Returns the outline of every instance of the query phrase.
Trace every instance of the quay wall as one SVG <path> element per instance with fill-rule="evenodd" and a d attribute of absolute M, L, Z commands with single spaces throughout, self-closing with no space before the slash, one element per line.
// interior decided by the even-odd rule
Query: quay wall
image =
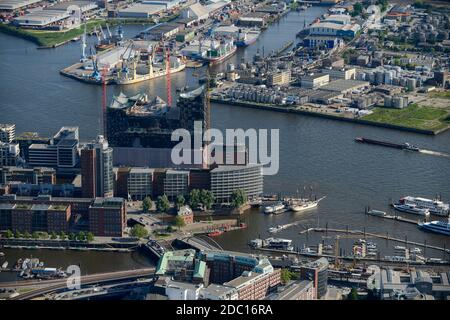
<path fill-rule="evenodd" d="M 39 249 L 82 250 L 115 251 L 122 251 L 126 252 L 135 250 L 139 244 L 135 241 L 121 242 L 108 242 L 100 243 L 80 241 L 49 239 L 12 239 L 0 238 L 0 244 L 5 248 L 12 248 L 35 249 Z"/>
<path fill-rule="evenodd" d="M 230 105 L 263 110 L 307 115 L 348 122 L 379 127 L 410 132 L 421 134 L 430 135 L 436 135 L 445 131 L 449 129 L 449 128 L 440 129 L 435 131 L 401 126 L 385 123 L 376 122 L 362 119 L 348 118 L 333 115 L 324 113 L 314 112 L 303 110 L 295 109 L 287 107 L 279 107 L 271 105 L 263 104 L 258 104 L 250 103 L 239 101 L 233 101 L 211 98 L 211 102 Z"/>

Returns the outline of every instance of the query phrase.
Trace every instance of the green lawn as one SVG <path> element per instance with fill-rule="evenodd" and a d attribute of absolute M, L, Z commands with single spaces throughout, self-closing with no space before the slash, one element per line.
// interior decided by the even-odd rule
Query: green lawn
<path fill-rule="evenodd" d="M 437 98 L 450 99 L 450 91 L 446 91 L 442 92 L 434 92 L 430 93 L 430 96 L 433 98 Z"/>
<path fill-rule="evenodd" d="M 362 118 L 363 120 L 367 120 L 377 122 L 401 126 L 419 129 L 436 131 L 450 126 L 450 105 L 447 109 L 441 108 L 436 108 L 425 106 L 418 106 L 414 104 L 402 109 L 375 108 L 373 113 Z"/>

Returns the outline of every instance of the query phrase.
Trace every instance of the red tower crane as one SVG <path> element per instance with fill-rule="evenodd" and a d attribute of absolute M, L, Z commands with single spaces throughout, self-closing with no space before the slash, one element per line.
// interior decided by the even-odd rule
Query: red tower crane
<path fill-rule="evenodd" d="M 169 108 L 171 107 L 172 103 L 171 89 L 170 64 L 170 49 L 167 45 L 166 50 L 166 81 L 167 99 L 167 103 Z"/>
<path fill-rule="evenodd" d="M 106 135 L 107 131 L 106 122 L 106 104 L 107 100 L 106 95 L 106 79 L 108 67 L 105 65 L 102 69 L 102 120 L 102 128 L 103 132 L 102 133 L 105 139 L 107 139 Z"/>

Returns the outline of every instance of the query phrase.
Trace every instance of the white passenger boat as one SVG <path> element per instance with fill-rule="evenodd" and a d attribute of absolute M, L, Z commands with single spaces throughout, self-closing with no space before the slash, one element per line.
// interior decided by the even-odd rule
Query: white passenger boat
<path fill-rule="evenodd" d="M 293 240 L 288 239 L 276 238 L 267 238 L 269 239 L 265 239 L 265 246 L 269 248 L 278 249 L 282 250 L 293 251 L 293 246 L 291 245 L 292 241 Z"/>
<path fill-rule="evenodd" d="M 403 212 L 414 214 L 427 217 L 430 215 L 430 211 L 427 209 L 418 207 L 418 206 L 412 204 L 408 204 L 396 203 L 398 204 L 393 204 L 393 207 L 397 210 Z"/>
<path fill-rule="evenodd" d="M 419 228 L 428 231 L 445 235 L 450 236 L 450 219 L 449 217 L 449 221 L 445 222 L 443 221 L 439 221 L 423 222 L 418 224 Z"/>
<path fill-rule="evenodd" d="M 449 207 L 450 207 L 448 203 L 445 203 L 440 200 L 436 199 L 430 199 L 419 197 L 406 196 L 400 199 L 398 204 L 415 206 L 417 208 L 426 209 L 432 214 L 442 216 L 448 216 L 450 211 Z"/>
<path fill-rule="evenodd" d="M 284 204 L 280 203 L 276 203 L 276 204 L 268 206 L 267 205 L 264 209 L 264 213 L 267 214 L 271 214 L 279 212 L 285 208 Z"/>

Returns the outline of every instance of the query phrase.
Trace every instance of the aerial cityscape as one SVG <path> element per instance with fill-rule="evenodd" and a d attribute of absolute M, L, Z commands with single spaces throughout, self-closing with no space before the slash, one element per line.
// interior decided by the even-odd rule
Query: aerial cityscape
<path fill-rule="evenodd" d="M 83 0 L 0 0 L 0 300 L 187 300 L 260 300 L 258 308 L 241 311 L 252 315 L 270 313 L 270 302 L 281 300 L 450 300 L 450 3 L 442 0 Z M 187 301 L 179 314 L 192 314 Z M 214 310 L 198 309 L 205 317 Z"/>

